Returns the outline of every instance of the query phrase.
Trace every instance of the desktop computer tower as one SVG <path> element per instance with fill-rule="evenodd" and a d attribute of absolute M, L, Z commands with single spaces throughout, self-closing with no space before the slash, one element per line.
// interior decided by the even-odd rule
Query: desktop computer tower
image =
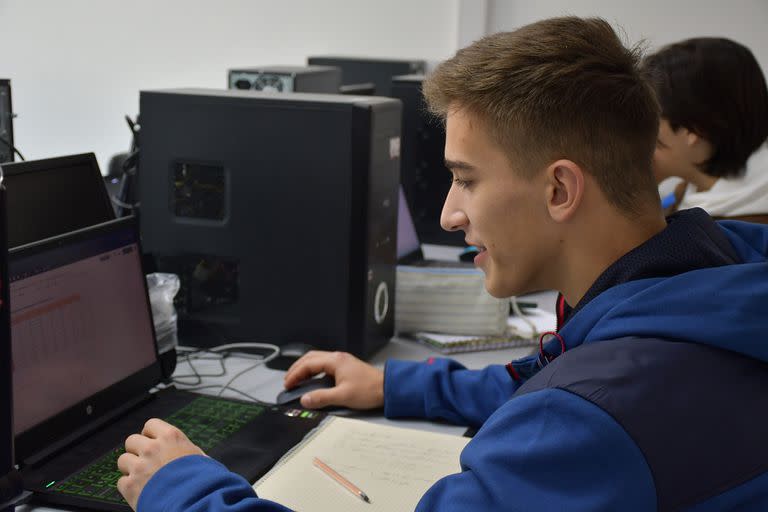
<path fill-rule="evenodd" d="M 291 92 L 324 93 L 334 94 L 339 92 L 341 84 L 341 71 L 338 67 L 324 66 L 271 66 L 263 67 L 234 68 L 228 71 L 228 89 L 254 90 L 274 92 Z"/>
<path fill-rule="evenodd" d="M 423 73 L 426 71 L 426 62 L 422 60 L 390 59 L 359 57 L 329 56 L 310 56 L 307 60 L 308 64 L 340 67 L 342 74 L 342 85 L 347 86 L 356 84 L 373 83 L 375 87 L 375 94 L 379 96 L 391 96 L 392 76 Z"/>
<path fill-rule="evenodd" d="M 11 87 L 10 80 L 4 79 L 0 79 L 0 163 L 7 162 L 12 162 L 14 159 L 13 142 L 13 119 L 11 99 Z"/>
<path fill-rule="evenodd" d="M 144 250 L 156 260 L 158 270 L 179 273 L 183 289 L 177 295 L 180 343 L 206 347 L 226 341 L 257 341 L 279 344 L 304 341 L 320 349 L 348 351 L 364 358 L 385 344 L 393 334 L 401 102 L 388 98 L 309 94 L 273 94 L 250 91 L 190 89 L 140 92 L 141 119 L 139 180 L 140 222 Z"/>
<path fill-rule="evenodd" d="M 429 113 L 423 98 L 422 89 L 423 75 L 405 75 L 392 78 L 391 96 L 400 100 L 403 106 L 401 184 L 421 243 L 464 246 L 464 232 L 450 232 L 443 230 L 440 225 L 440 218 L 444 202 L 451 184 L 450 176 L 444 164 L 445 129 L 441 121 Z"/>

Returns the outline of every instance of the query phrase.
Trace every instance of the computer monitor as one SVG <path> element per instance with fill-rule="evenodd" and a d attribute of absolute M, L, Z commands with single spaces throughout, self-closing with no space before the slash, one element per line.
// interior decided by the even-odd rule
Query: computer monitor
<path fill-rule="evenodd" d="M 13 120 L 11 96 L 11 85 L 10 80 L 4 79 L 0 79 L 0 163 L 9 162 L 13 162 L 14 158 L 14 151 Z"/>
<path fill-rule="evenodd" d="M 405 198 L 402 186 L 400 186 L 399 191 L 398 218 L 397 253 L 398 261 L 403 261 L 417 254 L 421 255 L 421 247 L 408 204 Z"/>
<path fill-rule="evenodd" d="M 141 232 L 144 249 L 156 258 L 158 270 L 179 273 L 182 285 L 176 299 L 180 344 L 211 345 L 227 340 L 257 340 L 279 344 L 302 341 L 323 349 L 348 351 L 366 357 L 385 344 L 393 334 L 394 282 L 396 260 L 398 189 L 400 162 L 400 102 L 389 98 L 300 93 L 282 94 L 235 90 L 184 89 L 140 92 L 140 164 L 138 173 Z"/>
<path fill-rule="evenodd" d="M 442 123 L 430 114 L 423 99 L 422 86 L 424 75 L 407 75 L 393 78 L 391 96 L 400 100 L 403 106 L 401 184 L 421 243 L 463 247 L 465 235 L 462 231 L 445 231 L 440 224 L 442 209 L 451 184 L 449 174 L 444 164 L 445 130 Z"/>
<path fill-rule="evenodd" d="M 9 219 L 8 241 L 9 247 L 15 247 L 108 221 L 116 217 L 106 190 L 104 181 L 93 153 L 83 154 L 8 164 L 3 166 L 8 194 L 7 214 Z"/>

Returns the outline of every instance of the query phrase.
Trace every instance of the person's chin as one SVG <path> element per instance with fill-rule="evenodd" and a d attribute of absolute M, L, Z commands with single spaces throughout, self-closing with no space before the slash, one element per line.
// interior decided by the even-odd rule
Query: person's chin
<path fill-rule="evenodd" d="M 485 284 L 486 291 L 492 296 L 496 298 L 503 298 L 508 297 L 503 286 L 500 286 L 500 283 L 496 282 L 488 272 L 484 271 L 486 273 Z"/>

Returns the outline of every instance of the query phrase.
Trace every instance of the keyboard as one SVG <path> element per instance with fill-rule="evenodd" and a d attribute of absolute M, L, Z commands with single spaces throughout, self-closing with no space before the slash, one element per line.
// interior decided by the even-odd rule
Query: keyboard
<path fill-rule="evenodd" d="M 192 442 L 207 452 L 232 435 L 265 410 L 263 406 L 252 404 L 225 401 L 207 397 L 197 397 L 190 403 L 164 419 L 182 430 Z M 120 445 L 100 457 L 82 470 L 59 482 L 51 482 L 47 488 L 52 491 L 81 496 L 116 503 L 125 503 L 115 485 L 122 475 L 117 468 L 117 460 L 124 451 L 124 446 Z"/>

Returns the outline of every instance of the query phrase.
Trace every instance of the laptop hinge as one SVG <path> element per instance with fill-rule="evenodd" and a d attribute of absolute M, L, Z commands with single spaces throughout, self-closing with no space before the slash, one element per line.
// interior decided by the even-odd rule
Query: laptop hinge
<path fill-rule="evenodd" d="M 129 400 L 120 406 L 85 426 L 77 429 L 67 436 L 24 459 L 20 464 L 22 470 L 27 467 L 33 466 L 66 448 L 79 439 L 89 435 L 115 419 L 125 414 L 132 409 L 153 398 L 154 394 L 144 394 L 142 396 Z"/>

